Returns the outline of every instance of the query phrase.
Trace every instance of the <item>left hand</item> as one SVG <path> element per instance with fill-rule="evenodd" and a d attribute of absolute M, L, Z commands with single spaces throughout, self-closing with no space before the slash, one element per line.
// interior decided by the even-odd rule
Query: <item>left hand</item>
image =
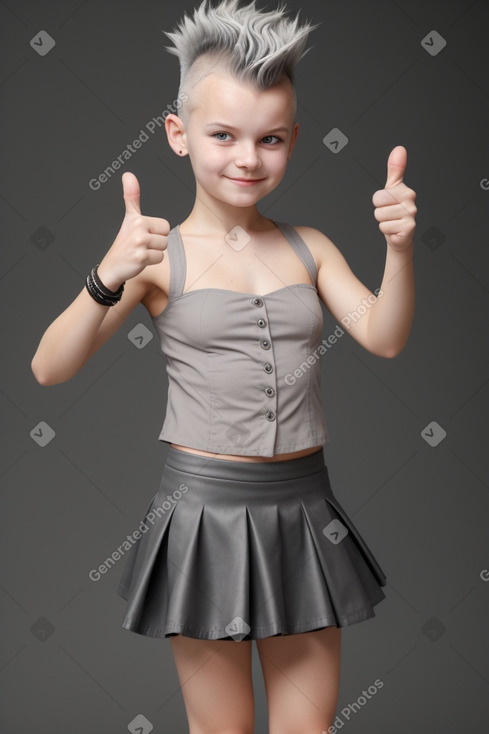
<path fill-rule="evenodd" d="M 371 199 L 375 207 L 374 215 L 379 224 L 379 228 L 386 238 L 387 244 L 397 251 L 404 250 L 412 244 L 413 236 L 416 225 L 415 218 L 417 211 L 415 204 L 416 192 L 406 186 L 403 182 L 403 177 L 407 163 L 407 150 L 402 146 L 396 146 L 390 153 L 387 164 L 387 178 L 384 190 L 377 190 Z"/>

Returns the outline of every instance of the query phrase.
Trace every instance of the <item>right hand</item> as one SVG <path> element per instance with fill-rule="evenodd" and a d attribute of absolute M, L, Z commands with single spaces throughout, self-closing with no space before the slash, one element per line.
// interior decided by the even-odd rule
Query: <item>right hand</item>
<path fill-rule="evenodd" d="M 121 227 L 114 242 L 99 265 L 98 272 L 103 283 L 111 290 L 117 290 L 120 284 L 137 275 L 148 265 L 161 263 L 164 257 L 164 251 L 167 247 L 170 228 L 169 222 L 165 219 L 154 217 L 142 216 L 140 206 L 140 186 L 137 178 L 132 172 L 125 172 L 122 177 L 123 193 L 125 204 L 125 216 Z"/>

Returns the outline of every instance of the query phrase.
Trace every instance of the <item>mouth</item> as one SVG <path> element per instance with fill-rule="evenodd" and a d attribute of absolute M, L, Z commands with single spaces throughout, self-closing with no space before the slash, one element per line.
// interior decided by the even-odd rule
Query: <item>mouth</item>
<path fill-rule="evenodd" d="M 238 178 L 226 177 L 230 180 L 239 185 L 246 186 L 250 186 L 258 183 L 266 179 L 262 178 L 256 179 L 242 178 Z"/>

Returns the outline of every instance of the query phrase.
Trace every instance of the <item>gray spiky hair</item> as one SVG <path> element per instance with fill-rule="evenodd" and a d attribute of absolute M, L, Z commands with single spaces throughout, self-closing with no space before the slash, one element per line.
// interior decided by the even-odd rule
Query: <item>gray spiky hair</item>
<path fill-rule="evenodd" d="M 164 34 L 175 44 L 164 48 L 178 57 L 180 64 L 180 94 L 187 93 L 191 90 L 186 88 L 190 69 L 196 60 L 205 54 L 211 56 L 216 64 L 220 64 L 239 81 L 247 81 L 264 90 L 279 82 L 284 75 L 294 84 L 294 70 L 297 63 L 307 52 L 305 46 L 309 32 L 318 26 L 308 23 L 298 26 L 298 16 L 293 20 L 284 17 L 285 6 L 280 6 L 275 10 L 267 12 L 255 9 L 255 0 L 248 5 L 239 8 L 239 0 L 223 0 L 213 8 L 208 0 L 203 0 L 200 6 L 194 9 L 193 19 L 185 14 L 176 31 Z"/>

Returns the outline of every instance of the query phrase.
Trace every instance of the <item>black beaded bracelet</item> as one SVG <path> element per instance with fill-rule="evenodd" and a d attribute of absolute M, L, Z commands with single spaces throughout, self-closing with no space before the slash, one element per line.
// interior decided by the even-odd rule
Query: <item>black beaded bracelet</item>
<path fill-rule="evenodd" d="M 111 306 L 120 301 L 124 289 L 125 281 L 121 285 L 117 291 L 110 291 L 102 282 L 98 276 L 97 270 L 98 263 L 87 276 L 85 284 L 88 292 L 97 302 L 103 305 Z"/>
<path fill-rule="evenodd" d="M 98 268 L 100 264 L 99 262 L 92 270 L 91 272 L 93 280 L 100 291 L 105 295 L 109 297 L 121 296 L 124 289 L 125 281 L 121 284 L 117 291 L 111 291 L 103 284 L 98 275 Z"/>
<path fill-rule="evenodd" d="M 91 278 L 91 274 L 88 274 L 85 283 L 87 290 L 94 300 L 103 305 L 111 306 L 118 302 L 113 300 L 115 299 L 110 299 L 99 292 L 96 288 Z"/>

